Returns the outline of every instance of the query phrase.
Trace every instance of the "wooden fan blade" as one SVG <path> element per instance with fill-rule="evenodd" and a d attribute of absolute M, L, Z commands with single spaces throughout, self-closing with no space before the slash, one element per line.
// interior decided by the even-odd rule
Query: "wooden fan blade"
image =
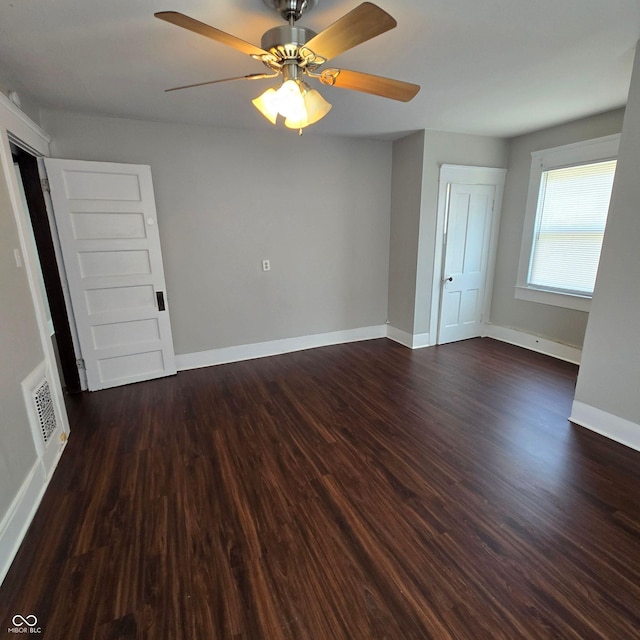
<path fill-rule="evenodd" d="M 255 73 L 243 76 L 220 79 L 175 87 L 165 90 L 165 92 L 170 92 L 190 88 L 225 82 L 237 80 L 253 80 L 271 78 L 273 78 L 280 74 Z"/>
<path fill-rule="evenodd" d="M 369 2 L 364 2 L 308 41 L 305 46 L 318 55 L 328 60 L 374 37 L 394 28 L 397 24 L 394 18 L 377 6 Z"/>
<path fill-rule="evenodd" d="M 260 56 L 268 54 L 268 52 L 241 39 L 178 12 L 170 11 L 154 13 L 155 17 L 167 22 L 186 29 L 231 47 L 248 55 L 254 56 Z"/>
<path fill-rule="evenodd" d="M 421 90 L 419 85 L 374 75 L 342 69 L 326 69 L 320 76 L 320 80 L 324 84 L 367 93 L 404 102 L 410 101 Z"/>

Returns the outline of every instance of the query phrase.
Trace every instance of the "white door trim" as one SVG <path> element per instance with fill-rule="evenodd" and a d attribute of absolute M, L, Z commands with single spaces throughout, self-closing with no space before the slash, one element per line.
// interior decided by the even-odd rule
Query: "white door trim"
<path fill-rule="evenodd" d="M 448 202 L 449 184 L 459 184 L 492 185 L 496 187 L 494 212 L 492 223 L 483 312 L 484 322 L 488 322 L 491 302 L 499 226 L 503 192 L 507 169 L 447 164 L 442 164 L 440 170 L 433 270 L 430 322 L 430 347 L 437 344 L 442 287 L 445 227 Z"/>
<path fill-rule="evenodd" d="M 39 332 L 41 345 L 47 368 L 51 375 L 50 379 L 51 391 L 56 411 L 62 423 L 63 429 L 68 434 L 70 430 L 66 408 L 48 323 L 46 306 L 38 280 L 38 273 L 41 268 L 34 244 L 30 241 L 31 221 L 22 204 L 17 176 L 14 169 L 10 141 L 36 156 L 48 156 L 50 137 L 0 92 L 0 168 L 6 179 L 9 198 L 20 241 L 20 252 L 22 256 L 32 298 Z"/>
<path fill-rule="evenodd" d="M 56 414 L 60 419 L 63 431 L 69 433 L 69 426 L 62 388 L 49 331 L 45 304 L 36 274 L 40 268 L 38 256 L 30 239 L 30 218 L 22 205 L 17 176 L 14 170 L 10 141 L 38 156 L 48 156 L 50 137 L 0 92 L 0 170 L 6 179 L 9 198 L 19 238 L 19 247 L 29 286 L 49 383 Z M 51 475 L 59 459 L 64 442 L 58 452 L 58 457 L 48 465 L 49 477 L 45 471 L 45 460 L 40 457 L 35 460 L 30 470 L 26 469 L 20 487 L 11 498 L 11 503 L 5 515 L 0 521 L 0 584 L 3 580 L 25 535 L 47 486 Z M 18 384 L 13 390 L 14 394 L 22 394 Z"/>

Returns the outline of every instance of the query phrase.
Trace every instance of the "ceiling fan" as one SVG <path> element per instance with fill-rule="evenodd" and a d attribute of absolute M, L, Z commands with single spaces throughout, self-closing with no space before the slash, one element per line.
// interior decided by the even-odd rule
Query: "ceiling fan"
<path fill-rule="evenodd" d="M 166 91 L 172 91 L 236 80 L 281 79 L 279 86 L 270 88 L 251 102 L 273 125 L 281 115 L 287 128 L 300 130 L 317 122 L 329 112 L 331 105 L 305 81 L 305 77 L 317 79 L 325 85 L 358 91 L 406 102 L 412 99 L 420 89 L 418 85 L 388 78 L 339 68 L 321 68 L 332 58 L 370 39 L 394 28 L 398 23 L 381 8 L 369 2 L 363 3 L 319 33 L 295 24 L 302 14 L 315 6 L 318 0 L 263 0 L 267 6 L 275 9 L 288 24 L 269 29 L 263 36 L 260 47 L 180 13 L 169 11 L 154 13 L 155 17 L 231 47 L 263 63 L 269 71 L 175 87 Z"/>

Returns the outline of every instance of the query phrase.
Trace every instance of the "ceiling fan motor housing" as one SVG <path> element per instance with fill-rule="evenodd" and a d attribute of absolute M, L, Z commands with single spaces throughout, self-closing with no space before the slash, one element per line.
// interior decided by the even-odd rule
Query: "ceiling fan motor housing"
<path fill-rule="evenodd" d="M 284 74 L 286 80 L 289 73 L 294 74 L 296 78 L 302 73 L 314 70 L 327 60 L 319 56 L 306 47 L 305 43 L 311 40 L 317 34 L 313 30 L 292 25 L 284 25 L 268 30 L 263 36 L 261 42 L 261 48 L 270 54 L 258 58 L 273 71 Z"/>
<path fill-rule="evenodd" d="M 281 16 L 285 20 L 291 24 L 299 19 L 305 11 L 309 11 L 311 9 L 317 4 L 317 0 L 263 0 L 266 5 L 276 10 Z"/>
<path fill-rule="evenodd" d="M 269 30 L 262 36 L 261 47 L 266 51 L 270 51 L 276 49 L 286 48 L 290 46 L 297 48 L 303 45 L 317 34 L 308 28 L 286 25 L 282 25 Z"/>

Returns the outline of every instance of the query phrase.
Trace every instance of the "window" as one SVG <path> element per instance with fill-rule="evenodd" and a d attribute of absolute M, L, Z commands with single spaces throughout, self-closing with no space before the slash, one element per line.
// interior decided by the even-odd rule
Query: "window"
<path fill-rule="evenodd" d="M 516 298 L 588 311 L 596 276 L 615 172 L 619 135 L 533 153 L 529 192 L 516 294 Z"/>
<path fill-rule="evenodd" d="M 550 170 L 542 172 L 531 259 L 527 282 L 528 286 L 564 293 L 587 296 L 592 295 L 608 211 L 616 164 L 615 160 Z"/>

